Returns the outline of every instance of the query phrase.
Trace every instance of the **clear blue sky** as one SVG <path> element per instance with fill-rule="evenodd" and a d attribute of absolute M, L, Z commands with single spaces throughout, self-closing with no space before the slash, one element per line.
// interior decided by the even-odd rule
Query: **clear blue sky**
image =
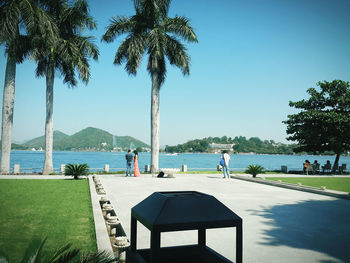
<path fill-rule="evenodd" d="M 350 81 L 350 0 L 259 0 L 241 1 L 227 0 L 213 1 L 191 0 L 172 0 L 169 16 L 180 15 L 189 17 L 199 40 L 199 44 L 187 44 L 188 50 L 192 60 L 190 77 L 183 77 L 181 71 L 168 65 L 167 79 L 161 89 L 160 102 L 160 137 L 161 145 L 172 145 L 185 142 L 191 139 L 213 136 L 244 136 L 286 142 L 285 125 L 281 123 L 290 114 L 294 112 L 288 105 L 289 100 L 299 100 L 305 98 L 307 89 L 315 86 L 318 81 L 339 79 Z M 54 86 L 54 128 L 70 135 L 89 126 L 100 128 L 118 136 L 129 135 L 149 143 L 150 139 L 150 111 L 151 81 L 146 69 L 146 62 L 142 64 L 136 77 L 128 76 L 123 66 L 114 66 L 113 61 L 115 53 L 123 38 L 119 38 L 112 44 L 101 43 L 100 40 L 111 17 L 121 15 L 133 15 L 133 4 L 131 0 L 89 0 L 91 11 L 98 24 L 98 30 L 91 32 L 95 37 L 100 50 L 99 62 L 91 62 L 91 80 L 87 86 L 80 83 L 77 88 L 71 89 L 63 85 L 62 79 L 57 76 Z M 13 140 L 20 141 L 43 135 L 45 119 L 45 78 L 36 79 L 34 73 L 35 63 L 28 61 L 17 66 Z M 1 105 L 2 98 L 6 57 L 2 46 L 0 60 L 0 71 Z"/>

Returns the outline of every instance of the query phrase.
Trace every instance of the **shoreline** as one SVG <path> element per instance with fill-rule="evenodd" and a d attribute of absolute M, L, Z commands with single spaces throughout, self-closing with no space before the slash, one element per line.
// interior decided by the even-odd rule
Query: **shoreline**
<path fill-rule="evenodd" d="M 273 153 L 255 153 L 251 152 L 247 153 L 243 152 L 238 152 L 240 153 L 233 153 L 229 155 L 248 155 L 246 156 L 252 155 L 252 156 L 256 155 L 260 156 L 261 155 L 270 155 L 289 156 L 324 156 L 335 157 L 335 155 L 323 154 L 313 155 L 315 154 L 293 154 Z M 118 153 L 122 154 L 127 152 L 126 151 L 122 152 L 118 151 L 88 151 L 80 150 L 76 151 L 70 150 L 54 150 L 53 153 L 58 152 L 69 152 L 73 153 L 77 152 L 88 153 Z M 178 156 L 184 154 L 204 154 L 219 155 L 222 153 L 204 152 L 177 152 L 176 155 L 172 155 L 174 156 Z M 11 150 L 11 152 L 26 152 L 41 153 L 45 153 L 45 150 L 41 151 L 37 150 L 37 151 L 26 150 L 22 150 L 14 149 L 15 150 Z M 169 154 L 171 155 L 176 153 L 166 152 L 159 152 L 159 154 Z M 349 157 L 350 155 L 350 154 L 343 154 L 342 157 Z M 139 152 L 143 154 L 146 153 L 151 153 L 149 152 Z"/>

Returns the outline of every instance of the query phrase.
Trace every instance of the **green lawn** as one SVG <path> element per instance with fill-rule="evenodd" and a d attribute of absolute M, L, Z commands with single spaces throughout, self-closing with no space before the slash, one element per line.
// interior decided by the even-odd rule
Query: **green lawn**
<path fill-rule="evenodd" d="M 0 250 L 5 252 L 13 262 L 19 262 L 23 256 L 27 247 L 35 239 L 47 238 L 44 251 L 49 252 L 53 251 L 67 242 L 73 243 L 73 245 L 84 250 L 95 251 L 97 250 L 93 217 L 89 189 L 88 180 L 31 180 L 27 179 L 19 180 L 12 179 L 10 180 L 0 179 Z"/>
<path fill-rule="evenodd" d="M 341 177 L 329 178 L 321 178 L 317 177 L 313 178 L 307 178 L 275 177 L 266 177 L 267 180 L 274 180 L 272 181 L 282 180 L 282 182 L 296 184 L 299 182 L 303 184 L 304 185 L 321 188 L 319 187 L 324 186 L 328 189 L 337 190 L 339 191 L 350 192 L 350 177 L 348 178 Z"/>

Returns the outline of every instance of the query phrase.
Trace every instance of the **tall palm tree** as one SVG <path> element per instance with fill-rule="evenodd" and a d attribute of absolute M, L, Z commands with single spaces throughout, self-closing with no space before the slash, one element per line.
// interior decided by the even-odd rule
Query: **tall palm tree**
<path fill-rule="evenodd" d="M 179 16 L 172 18 L 168 18 L 168 12 L 171 0 L 134 0 L 135 15 L 130 17 L 119 16 L 112 18 L 102 40 L 108 43 L 113 42 L 117 36 L 127 34 L 126 38 L 119 47 L 115 55 L 114 64 L 120 65 L 125 62 L 125 68 L 128 74 L 135 75 L 140 64 L 144 53 L 147 52 L 148 56 L 148 62 L 147 69 L 151 77 L 152 82 L 151 105 L 151 173 L 157 173 L 159 166 L 159 129 L 160 125 L 159 98 L 160 89 L 165 80 L 166 74 L 166 66 L 165 57 L 167 57 L 170 64 L 179 67 L 184 75 L 188 75 L 190 58 L 187 53 L 186 47 L 181 43 L 179 39 L 189 42 L 197 42 L 197 38 L 187 18 Z"/>
<path fill-rule="evenodd" d="M 35 43 L 34 48 L 33 56 L 37 63 L 36 76 L 46 76 L 46 112 L 45 135 L 46 139 L 45 154 L 45 158 L 43 170 L 43 174 L 50 174 L 53 170 L 53 162 L 52 158 L 53 144 L 53 91 L 55 71 L 58 71 L 64 78 L 64 82 L 73 87 L 77 85 L 76 72 L 82 81 L 87 85 L 90 75 L 90 71 L 89 58 L 91 57 L 95 60 L 97 60 L 99 53 L 97 46 L 93 42 L 94 37 L 82 35 L 85 29 L 95 29 L 96 25 L 93 19 L 90 15 L 87 1 L 83 0 L 77 0 L 71 6 L 67 0 L 52 0 L 43 2 L 42 7 L 50 16 L 58 29 L 57 35 L 52 35 L 50 31 L 37 27 L 36 36 L 33 41 Z"/>
<path fill-rule="evenodd" d="M 46 16 L 42 12 L 40 15 L 40 10 L 33 0 L 0 0 L 0 44 L 5 44 L 5 51 L 7 55 L 7 59 L 5 77 L 3 97 L 2 118 L 2 127 L 1 140 L 2 144 L 1 151 L 1 161 L 0 172 L 5 173 L 10 173 L 10 159 L 12 132 L 14 107 L 16 63 L 22 63 L 25 58 L 28 54 L 31 48 L 30 32 L 37 22 L 34 18 L 36 12 L 38 18 L 45 24 L 48 31 L 53 29 L 52 25 Z"/>

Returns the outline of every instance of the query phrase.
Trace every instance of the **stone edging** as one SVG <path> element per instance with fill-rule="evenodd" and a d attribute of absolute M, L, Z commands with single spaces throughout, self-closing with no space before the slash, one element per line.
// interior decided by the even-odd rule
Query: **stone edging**
<path fill-rule="evenodd" d="M 89 181 L 90 191 L 91 201 L 94 219 L 95 226 L 95 230 L 97 246 L 98 251 L 106 251 L 110 254 L 114 256 L 113 251 L 107 230 L 105 223 L 105 221 L 102 214 L 100 205 L 98 197 L 93 180 L 91 175 L 88 177 Z"/>
<path fill-rule="evenodd" d="M 300 191 L 329 196 L 339 198 L 350 200 L 350 194 L 346 194 L 345 192 L 339 192 L 335 191 L 323 190 L 317 188 L 306 186 L 300 186 L 292 184 L 281 182 L 272 181 L 268 180 L 264 180 L 260 178 L 252 178 L 244 177 L 236 175 L 231 175 L 231 178 L 246 181 L 257 183 L 274 186 L 290 189 Z"/>

